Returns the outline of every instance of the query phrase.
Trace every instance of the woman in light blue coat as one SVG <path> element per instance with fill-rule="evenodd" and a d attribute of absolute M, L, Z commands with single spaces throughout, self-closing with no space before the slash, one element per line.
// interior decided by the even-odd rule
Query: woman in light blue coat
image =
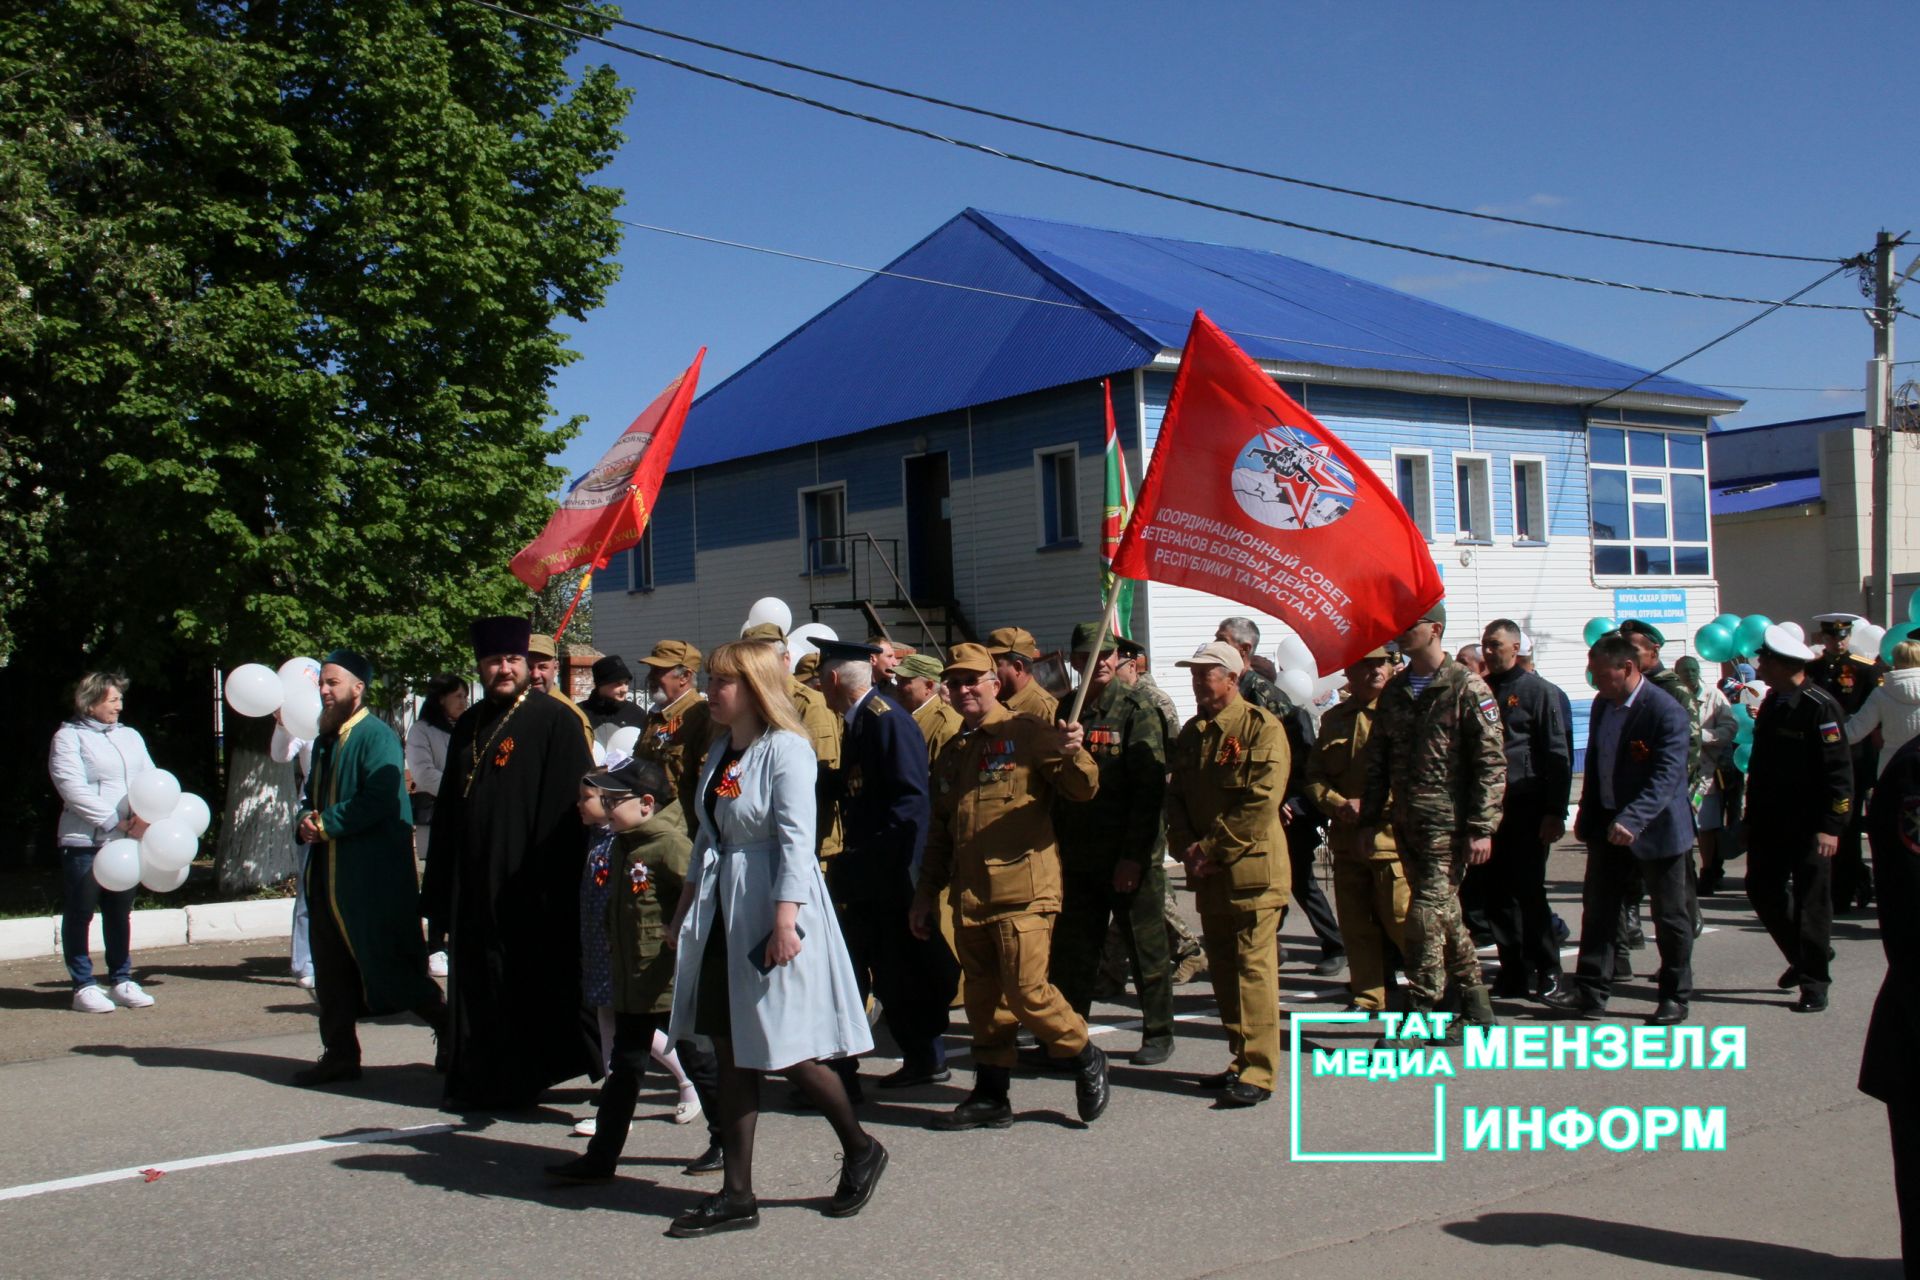
<path fill-rule="evenodd" d="M 803 1091 L 832 1125 L 844 1149 L 841 1180 L 827 1211 L 830 1216 L 850 1217 L 866 1205 L 888 1160 L 886 1149 L 860 1127 L 841 1077 L 822 1060 L 860 1054 L 873 1047 L 862 1000 L 815 853 L 817 759 L 791 704 L 784 658 L 769 641 L 742 641 L 720 646 L 709 658 L 709 704 L 714 722 L 728 731 L 708 752 L 698 793 L 680 800 L 695 807 L 700 824 L 688 880 L 670 935 L 678 949 L 670 1039 L 710 1036 L 719 1064 L 725 1187 L 671 1224 L 669 1235 L 697 1236 L 758 1226 L 758 1210 L 752 1187 L 753 1144 L 762 1074 L 780 1071 Z"/>

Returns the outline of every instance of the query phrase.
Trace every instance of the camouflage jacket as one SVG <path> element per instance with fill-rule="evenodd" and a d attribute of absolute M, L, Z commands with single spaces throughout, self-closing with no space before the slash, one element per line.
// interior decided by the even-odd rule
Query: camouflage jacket
<path fill-rule="evenodd" d="M 1662 664 L 1646 676 L 1658 688 L 1676 700 L 1686 714 L 1690 727 L 1690 733 L 1687 760 L 1690 791 L 1697 791 L 1701 774 L 1702 735 L 1699 724 L 1697 699 L 1676 671 Z"/>
<path fill-rule="evenodd" d="M 1092 757 L 1099 774 L 1099 787 L 1093 798 L 1078 801 L 1055 795 L 1054 824 L 1064 861 L 1070 869 L 1111 874 L 1115 861 L 1128 860 L 1146 867 L 1159 861 L 1164 833 L 1163 816 L 1168 770 L 1167 745 L 1161 713 L 1145 692 L 1115 680 L 1084 704 L 1080 719 L 1085 731 L 1085 751 Z"/>
<path fill-rule="evenodd" d="M 1422 840 L 1463 834 L 1468 838 L 1490 837 L 1501 817 L 1506 775 L 1502 725 L 1496 701 L 1486 683 L 1457 660 L 1444 655 L 1427 688 L 1416 698 L 1405 670 L 1389 683 L 1380 697 L 1368 749 L 1367 782 L 1359 824 L 1372 827 L 1386 821 Z M 1403 844 L 1402 854 L 1416 851 Z"/>

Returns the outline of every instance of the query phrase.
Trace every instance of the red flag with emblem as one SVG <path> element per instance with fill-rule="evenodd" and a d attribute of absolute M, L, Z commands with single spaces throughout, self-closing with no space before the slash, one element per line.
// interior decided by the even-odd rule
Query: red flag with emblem
<path fill-rule="evenodd" d="M 1337 671 L 1397 636 L 1445 592 L 1426 541 L 1393 493 L 1366 463 L 1288 394 L 1201 312 L 1196 312 L 1171 396 L 1137 502 L 1113 563 L 1114 573 L 1210 592 L 1273 615 L 1294 629 L 1313 653 L 1322 674 Z"/>
<path fill-rule="evenodd" d="M 514 557 L 509 566 L 513 574 L 537 592 L 554 576 L 584 564 L 604 568 L 608 557 L 635 546 L 643 534 L 691 405 L 706 350 L 703 346 L 688 369 L 647 406 L 592 469 L 575 482 L 540 535 Z"/>

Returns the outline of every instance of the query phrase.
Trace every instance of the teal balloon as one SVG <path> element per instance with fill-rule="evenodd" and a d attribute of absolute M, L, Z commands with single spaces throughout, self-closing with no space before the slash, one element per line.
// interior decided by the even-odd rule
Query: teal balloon
<path fill-rule="evenodd" d="M 1764 615 L 1754 614 L 1743 618 L 1734 634 L 1734 639 L 1737 652 L 1745 657 L 1757 654 L 1763 643 L 1766 630 L 1773 625 L 1771 620 Z"/>
<path fill-rule="evenodd" d="M 1738 770 L 1743 773 L 1747 772 L 1750 762 L 1752 751 L 1751 741 L 1737 745 L 1733 757 L 1733 763 Z"/>
<path fill-rule="evenodd" d="M 1716 663 L 1728 661 L 1735 655 L 1734 631 L 1716 621 L 1700 628 L 1695 634 L 1695 649 L 1702 660 Z"/>
<path fill-rule="evenodd" d="M 1586 623 L 1583 633 L 1585 643 L 1591 648 L 1600 638 L 1615 629 L 1615 622 L 1611 618 L 1597 616 L 1592 618 Z"/>
<path fill-rule="evenodd" d="M 1724 627 L 1730 634 L 1736 630 L 1741 620 L 1741 616 L 1729 613 L 1724 613 L 1717 616 L 1710 625 L 1718 625 Z"/>
<path fill-rule="evenodd" d="M 1912 622 L 1900 624 L 1889 629 L 1882 641 L 1880 649 L 1880 659 L 1890 665 L 1894 662 L 1894 647 L 1920 631 L 1920 626 Z M 1916 593 L 1916 598 L 1920 598 L 1920 593 Z"/>
<path fill-rule="evenodd" d="M 1920 625 L 1920 591 L 1916 591 L 1909 599 L 1908 612 L 1909 620 Z"/>
<path fill-rule="evenodd" d="M 1753 720 L 1749 718 L 1737 726 L 1735 744 L 1749 744 L 1753 741 L 1755 729 Z"/>

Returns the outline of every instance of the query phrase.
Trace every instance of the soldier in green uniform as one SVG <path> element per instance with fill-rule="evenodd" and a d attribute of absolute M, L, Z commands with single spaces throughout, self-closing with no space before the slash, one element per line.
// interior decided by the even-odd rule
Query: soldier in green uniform
<path fill-rule="evenodd" d="M 1232 644 L 1216 640 L 1176 665 L 1191 667 L 1197 714 L 1184 726 L 1173 746 L 1167 808 L 1168 841 L 1184 862 L 1195 892 L 1213 988 L 1232 1059 L 1227 1070 L 1202 1082 L 1218 1092 L 1222 1106 L 1253 1106 L 1272 1096 L 1280 1049 L 1277 926 L 1290 887 L 1291 869 L 1278 809 L 1290 766 L 1286 733 L 1272 715 L 1241 698 L 1237 684 L 1245 662 Z"/>
<path fill-rule="evenodd" d="M 1445 607 L 1437 601 L 1399 639 L 1398 646 L 1409 662 L 1381 694 L 1369 750 L 1367 784 L 1357 823 L 1365 828 L 1390 821 L 1409 884 L 1410 899 L 1405 931 L 1411 1009 L 1422 1014 L 1438 1009 L 1450 983 L 1460 992 L 1464 1019 L 1483 1025 L 1494 1024 L 1491 1002 L 1459 904 L 1459 888 L 1468 865 L 1483 863 L 1491 856 L 1493 834 L 1501 815 L 1505 784 L 1503 733 L 1497 705 L 1485 681 L 1448 656 L 1444 646 Z M 1450 1038 L 1460 1030 L 1458 1021 L 1449 1030 Z"/>
<path fill-rule="evenodd" d="M 1167 776 L 1166 745 L 1160 713 L 1148 697 L 1115 678 L 1139 647 L 1117 635 L 1102 636 L 1097 622 L 1076 626 L 1070 648 L 1075 670 L 1085 670 L 1088 657 L 1099 649 L 1080 718 L 1086 747 L 1099 771 L 1099 789 L 1091 799 L 1079 802 L 1057 797 L 1053 817 L 1062 857 L 1064 901 L 1054 931 L 1049 976 L 1078 1014 L 1088 1015 L 1110 922 L 1119 927 L 1129 952 L 1142 1011 L 1142 1044 L 1131 1059 L 1135 1065 L 1155 1065 L 1171 1056 L 1173 1045 L 1172 985 L 1163 917 L 1166 890 L 1163 863 L 1163 808 Z"/>
<path fill-rule="evenodd" d="M 667 776 L 669 792 L 660 807 L 677 804 L 676 813 L 689 830 L 689 839 L 698 833 L 697 813 L 691 799 L 698 790 L 698 775 L 715 734 L 708 708 L 694 681 L 703 657 L 694 645 L 680 640 L 661 640 L 641 663 L 647 668 L 651 707 L 632 755 L 659 763 Z"/>
<path fill-rule="evenodd" d="M 1874 657 L 1852 653 L 1850 646 L 1852 627 L 1865 619 L 1851 613 L 1828 613 L 1815 616 L 1826 651 L 1807 668 L 1807 678 L 1832 694 L 1849 718 L 1861 709 L 1874 688 L 1883 682 L 1887 668 Z M 1832 866 L 1831 888 L 1834 911 L 1866 910 L 1874 897 L 1872 874 L 1861 856 L 1868 797 L 1875 781 L 1879 752 L 1871 741 L 1862 741 L 1851 748 L 1854 782 L 1852 813 Z"/>
<path fill-rule="evenodd" d="M 1001 700 L 1012 712 L 1033 715 L 1052 725 L 1058 717 L 1058 703 L 1056 698 L 1039 684 L 1032 671 L 1039 658 L 1037 642 L 1030 632 L 1018 627 L 1005 627 L 989 632 L 985 646 L 995 662 Z"/>

